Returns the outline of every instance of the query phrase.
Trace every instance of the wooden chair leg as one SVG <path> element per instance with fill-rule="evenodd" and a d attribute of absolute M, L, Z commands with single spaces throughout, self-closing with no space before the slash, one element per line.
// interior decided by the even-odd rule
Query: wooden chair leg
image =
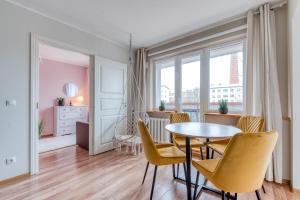
<path fill-rule="evenodd" d="M 186 176 L 187 174 L 186 169 L 186 165 L 187 164 L 183 163 L 184 172 L 185 178 L 186 181 Z"/>
<path fill-rule="evenodd" d="M 211 159 L 215 158 L 214 157 L 214 152 L 216 151 L 212 150 Z"/>
<path fill-rule="evenodd" d="M 230 200 L 230 193 L 228 191 L 226 194 L 226 198 L 229 200 Z"/>
<path fill-rule="evenodd" d="M 174 180 L 176 178 L 175 173 L 175 164 L 172 164 L 172 168 L 173 178 Z"/>
<path fill-rule="evenodd" d="M 200 148 L 200 156 L 203 161 L 204 159 L 202 147 L 201 145 Z"/>
<path fill-rule="evenodd" d="M 203 185 L 206 186 L 208 180 L 205 178 Z"/>
<path fill-rule="evenodd" d="M 261 200 L 261 198 L 260 194 L 258 190 L 255 191 L 257 198 L 257 200 Z"/>
<path fill-rule="evenodd" d="M 153 194 L 155 183 L 157 170 L 157 166 L 155 166 L 154 172 L 152 185 L 150 197 L 150 200 L 152 200 Z"/>
<path fill-rule="evenodd" d="M 264 185 L 262 185 L 262 189 L 265 194 L 266 192 Z"/>
<path fill-rule="evenodd" d="M 149 162 L 147 162 L 146 168 L 143 179 L 142 184 L 144 184 L 144 183 L 148 169 L 149 165 Z"/>
<path fill-rule="evenodd" d="M 196 184 L 194 188 L 194 191 L 193 200 L 196 200 L 197 192 L 198 185 L 199 179 L 199 173 L 197 170 L 196 180 L 195 184 L 196 182 Z"/>

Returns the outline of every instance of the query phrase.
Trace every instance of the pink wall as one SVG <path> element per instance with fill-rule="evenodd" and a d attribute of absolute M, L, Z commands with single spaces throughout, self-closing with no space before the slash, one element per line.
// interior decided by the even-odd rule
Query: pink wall
<path fill-rule="evenodd" d="M 60 96 L 64 97 L 67 105 L 70 99 L 63 93 L 63 84 L 71 82 L 78 86 L 79 92 L 78 96 L 83 96 L 84 100 L 83 102 L 79 102 L 76 97 L 71 98 L 73 105 L 88 105 L 89 100 L 88 81 L 88 68 L 83 67 L 64 63 L 54 61 L 45 59 L 42 59 L 42 62 L 40 63 L 39 82 L 39 113 L 40 119 L 43 119 L 45 123 L 43 134 L 50 134 L 54 132 L 54 107 L 52 107 L 56 105 L 56 98 Z"/>

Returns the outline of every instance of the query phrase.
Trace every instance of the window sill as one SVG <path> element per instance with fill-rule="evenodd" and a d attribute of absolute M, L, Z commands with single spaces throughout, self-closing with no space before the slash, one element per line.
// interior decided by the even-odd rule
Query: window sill
<path fill-rule="evenodd" d="M 164 111 L 154 110 L 150 110 L 146 111 L 149 116 L 149 117 L 158 118 L 169 118 L 171 114 L 177 112 L 174 110 L 168 110 Z"/>
<path fill-rule="evenodd" d="M 239 118 L 243 115 L 239 114 L 226 114 L 214 113 L 208 112 L 210 113 L 204 113 L 205 118 L 207 116 L 220 116 L 230 118 Z"/>

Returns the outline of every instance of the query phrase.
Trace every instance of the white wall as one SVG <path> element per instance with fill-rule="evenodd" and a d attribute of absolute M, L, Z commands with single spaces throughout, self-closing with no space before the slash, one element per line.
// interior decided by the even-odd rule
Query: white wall
<path fill-rule="evenodd" d="M 290 42 L 289 40 L 290 49 L 289 47 L 290 53 L 289 65 L 290 67 L 290 74 L 292 89 L 291 87 L 292 111 L 292 137 L 291 141 L 292 143 L 291 147 L 292 155 L 292 164 L 291 168 L 292 174 L 292 187 L 296 189 L 300 189 L 300 147 L 299 143 L 300 143 L 300 93 L 299 87 L 300 83 L 300 78 L 299 80 L 300 74 L 300 0 L 289 0 L 289 34 Z"/>
<path fill-rule="evenodd" d="M 29 128 L 29 118 L 30 112 L 29 108 L 30 90 L 30 31 L 39 35 L 67 43 L 94 52 L 100 56 L 123 62 L 127 62 L 128 50 L 120 47 L 110 42 L 98 38 L 65 25 L 33 13 L 13 5 L 4 1 L 0 1 L 0 180 L 15 176 L 29 172 L 30 139 Z M 5 158 L 16 155 L 17 163 L 10 165 L 5 165 Z M 18 105 L 9 107 L 5 106 L 5 99 L 15 99 Z"/>

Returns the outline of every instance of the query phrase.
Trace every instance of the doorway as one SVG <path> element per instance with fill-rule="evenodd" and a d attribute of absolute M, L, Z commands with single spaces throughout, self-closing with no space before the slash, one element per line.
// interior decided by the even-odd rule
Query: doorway
<path fill-rule="evenodd" d="M 39 153 L 50 151 L 70 146 L 77 145 L 87 150 L 89 149 L 88 141 L 89 129 L 88 131 L 89 107 L 89 75 L 88 71 L 89 65 L 89 56 L 81 53 L 51 46 L 43 43 L 39 43 L 39 117 L 39 131 Z"/>
<path fill-rule="evenodd" d="M 31 71 L 30 114 L 30 175 L 36 174 L 39 170 L 40 135 L 44 137 L 43 139 L 48 139 L 47 148 L 52 145 L 57 145 L 53 149 L 74 144 L 74 140 L 77 144 L 76 137 L 76 127 L 77 121 L 85 124 L 84 132 L 87 136 L 88 140 L 87 144 L 89 155 L 93 155 L 94 121 L 94 89 L 94 78 L 93 73 L 95 56 L 92 52 L 61 42 L 57 41 L 31 33 Z M 83 66 L 81 70 L 88 80 L 82 81 L 86 83 L 81 85 L 73 80 L 67 81 L 57 77 L 62 73 L 59 69 L 53 70 L 59 66 L 70 65 L 69 61 L 59 62 L 59 59 L 47 58 L 43 53 L 44 50 L 49 53 L 55 54 L 54 52 L 59 51 L 56 56 L 65 58 L 64 54 L 70 53 L 74 55 L 83 57 L 88 66 Z M 40 95 L 42 87 L 40 89 L 40 72 L 45 73 L 43 76 L 49 79 L 50 83 L 46 83 L 43 92 L 47 95 L 48 103 L 44 103 L 40 104 Z M 55 77 L 50 79 L 50 74 L 46 70 L 51 70 Z M 52 86 L 59 85 L 55 88 L 56 92 L 48 90 Z M 63 96 L 64 102 L 64 106 L 59 107 L 62 98 L 58 98 Z M 79 91 L 84 88 L 86 93 Z M 48 113 L 45 105 L 48 105 Z M 65 119 L 64 123 L 59 119 Z M 40 70 L 42 64 L 44 69 Z M 74 71 L 74 68 L 68 68 Z M 75 120 L 76 117 L 81 120 Z M 53 117 L 51 117 L 51 112 Z"/>
<path fill-rule="evenodd" d="M 89 150 L 89 155 L 93 155 L 114 149 L 113 142 L 113 138 L 116 133 L 114 128 L 117 123 L 119 118 L 126 116 L 127 110 L 127 63 L 124 63 L 96 56 L 94 52 L 47 38 L 31 33 L 31 76 L 30 83 L 31 87 L 30 98 L 30 172 L 32 175 L 37 173 L 39 168 L 38 164 L 39 152 L 39 102 L 39 88 L 40 43 L 49 46 L 82 54 L 89 57 L 89 64 L 87 69 L 88 77 L 89 96 L 82 99 L 71 99 L 79 97 L 75 95 L 65 98 L 65 105 L 68 104 L 79 103 L 84 106 L 83 100 L 88 104 L 88 119 L 86 124 L 80 123 L 84 127 L 79 127 L 80 133 L 80 137 L 87 134 L 86 130 L 88 127 L 88 142 L 85 137 L 85 143 Z M 69 96 L 68 93 L 78 89 L 74 89 L 72 82 L 67 81 L 62 86 L 63 96 Z M 74 106 L 68 106 L 65 110 L 57 112 L 69 112 L 64 116 L 59 116 L 60 119 L 70 115 L 75 115 L 69 113 L 73 112 Z M 63 131 L 63 134 L 73 131 L 68 129 Z M 56 107 L 58 103 L 57 98 L 54 105 Z M 76 130 L 77 128 L 77 120 L 76 122 Z"/>

